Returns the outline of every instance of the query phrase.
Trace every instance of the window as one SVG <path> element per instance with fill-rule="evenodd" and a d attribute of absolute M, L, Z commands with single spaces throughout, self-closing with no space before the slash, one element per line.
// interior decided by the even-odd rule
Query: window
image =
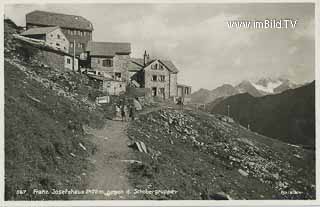
<path fill-rule="evenodd" d="M 70 43 L 70 47 L 72 47 L 73 49 L 74 45 L 73 43 L 72 43 Z"/>
<path fill-rule="evenodd" d="M 152 81 L 157 81 L 157 76 L 155 75 L 152 76 Z"/>
<path fill-rule="evenodd" d="M 57 38 L 60 39 L 60 35 L 58 34 L 57 33 Z"/>
<path fill-rule="evenodd" d="M 71 64 L 71 59 L 69 58 L 67 58 L 67 64 Z"/>
<path fill-rule="evenodd" d="M 163 70 L 163 65 L 160 64 L 159 67 L 159 69 Z"/>
<path fill-rule="evenodd" d="M 121 81 L 121 73 L 117 72 L 115 72 L 115 79 Z"/>
<path fill-rule="evenodd" d="M 97 63 L 100 64 L 100 59 L 97 59 Z"/>
<path fill-rule="evenodd" d="M 157 69 L 158 68 L 158 64 L 157 63 L 153 65 L 152 64 L 151 69 Z"/>
<path fill-rule="evenodd" d="M 58 43 L 56 43 L 56 46 L 60 46 L 60 44 Z"/>
<path fill-rule="evenodd" d="M 160 76 L 160 81 L 163 82 L 165 81 L 165 76 L 163 75 Z"/>
<path fill-rule="evenodd" d="M 156 87 L 152 87 L 152 96 L 157 96 L 157 88 Z"/>
<path fill-rule="evenodd" d="M 112 59 L 106 59 L 102 60 L 102 66 L 105 67 L 112 67 L 113 66 L 113 62 Z"/>

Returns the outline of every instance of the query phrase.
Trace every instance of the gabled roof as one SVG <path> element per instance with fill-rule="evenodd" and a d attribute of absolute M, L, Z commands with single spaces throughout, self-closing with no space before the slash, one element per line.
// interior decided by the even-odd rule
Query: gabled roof
<path fill-rule="evenodd" d="M 20 34 L 23 35 L 31 35 L 46 34 L 59 28 L 60 27 L 57 26 L 53 27 L 45 27 L 33 28 L 29 29 L 26 31 Z"/>
<path fill-rule="evenodd" d="M 140 69 L 144 68 L 151 64 L 153 62 L 157 60 L 163 64 L 168 70 L 174 73 L 178 73 L 179 71 L 176 67 L 171 60 L 158 59 L 154 59 L 150 60 L 144 67 L 144 60 L 141 58 L 131 58 L 131 62 L 133 63 L 132 65 L 132 69 L 133 69 L 140 66 Z"/>
<path fill-rule="evenodd" d="M 166 60 L 160 59 L 159 61 L 165 65 L 170 71 L 174 73 L 178 73 L 179 71 L 176 67 L 171 60 Z"/>
<path fill-rule="evenodd" d="M 43 25 L 54 26 L 58 26 L 68 28 L 81 29 L 86 30 L 93 31 L 93 28 L 92 23 L 83 17 L 74 15 L 63 14 L 59 13 L 55 13 L 44 11 L 43 11 L 36 10 L 27 14 L 26 15 L 26 23 Z"/>
<path fill-rule="evenodd" d="M 117 42 L 97 42 L 89 41 L 87 46 L 86 51 L 88 51 L 90 52 L 90 56 L 115 56 L 115 54 L 130 54 L 131 52 L 131 47 L 130 43 L 124 43 L 120 42 L 116 43 Z"/>

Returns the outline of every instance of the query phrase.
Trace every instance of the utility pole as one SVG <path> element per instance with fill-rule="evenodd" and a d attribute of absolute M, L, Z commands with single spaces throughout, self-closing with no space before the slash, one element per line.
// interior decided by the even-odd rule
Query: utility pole
<path fill-rule="evenodd" d="M 75 71 L 75 45 L 76 47 L 75 43 L 75 39 L 73 42 L 73 71 Z"/>
<path fill-rule="evenodd" d="M 227 110 L 228 113 L 228 117 L 230 117 L 230 105 L 227 105 L 227 108 L 228 112 Z"/>

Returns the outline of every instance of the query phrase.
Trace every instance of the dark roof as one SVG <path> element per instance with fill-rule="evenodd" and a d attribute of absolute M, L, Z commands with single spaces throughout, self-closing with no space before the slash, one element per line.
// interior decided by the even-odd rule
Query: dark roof
<path fill-rule="evenodd" d="M 149 61 L 146 65 L 147 66 L 143 66 L 144 62 L 143 58 L 131 58 L 131 62 L 133 63 L 132 67 L 134 70 L 134 68 L 139 66 L 139 64 L 141 68 L 146 67 L 156 60 L 160 61 L 162 64 L 166 66 L 168 70 L 174 73 L 178 73 L 179 71 L 175 66 L 172 61 L 168 60 L 160 59 L 153 59 Z"/>
<path fill-rule="evenodd" d="M 53 27 L 45 27 L 33 28 L 29 29 L 21 34 L 22 35 L 31 35 L 46 34 L 49 32 L 54 31 L 54 30 L 60 28 L 57 26 Z"/>
<path fill-rule="evenodd" d="M 177 87 L 182 87 L 187 88 L 185 87 L 190 88 L 191 88 L 191 86 L 183 84 L 177 84 Z"/>
<path fill-rule="evenodd" d="M 175 66 L 171 60 L 164 60 L 160 59 L 159 61 L 165 65 L 170 71 L 174 73 L 178 73 L 179 71 Z"/>
<path fill-rule="evenodd" d="M 93 28 L 92 23 L 83 17 L 74 15 L 62 14 L 36 10 L 27 14 L 26 15 L 26 23 L 42 25 L 54 26 L 58 26 L 68 28 L 81 29 L 86 30 L 93 31 Z"/>
<path fill-rule="evenodd" d="M 115 56 L 115 54 L 130 54 L 131 52 L 131 47 L 130 43 L 125 43 L 107 42 L 97 42 L 89 41 L 87 46 L 86 51 L 88 51 L 90 52 L 90 56 Z"/>

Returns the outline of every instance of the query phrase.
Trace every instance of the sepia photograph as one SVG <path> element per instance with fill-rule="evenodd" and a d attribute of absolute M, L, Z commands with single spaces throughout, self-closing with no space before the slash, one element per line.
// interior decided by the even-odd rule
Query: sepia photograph
<path fill-rule="evenodd" d="M 4 201 L 42 201 L 175 200 L 316 200 L 316 172 L 315 49 L 315 3 L 309 2 L 205 3 L 144 2 L 134 3 L 78 3 L 74 1 L 67 3 L 8 3 L 4 5 L 3 15 L 4 63 Z"/>

